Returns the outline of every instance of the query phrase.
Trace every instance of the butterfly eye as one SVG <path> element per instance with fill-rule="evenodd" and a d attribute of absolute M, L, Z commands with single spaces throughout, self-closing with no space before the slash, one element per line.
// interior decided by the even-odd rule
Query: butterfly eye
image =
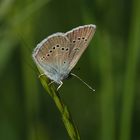
<path fill-rule="evenodd" d="M 67 61 L 62 62 L 65 64 L 66 62 Z"/>
<path fill-rule="evenodd" d="M 50 56 L 48 53 L 47 56 Z"/>
<path fill-rule="evenodd" d="M 64 50 L 64 48 L 61 48 L 61 50 Z"/>
<path fill-rule="evenodd" d="M 52 48 L 55 49 L 55 47 Z"/>
<path fill-rule="evenodd" d="M 86 41 L 87 41 L 86 37 L 85 40 Z"/>
<path fill-rule="evenodd" d="M 48 51 L 51 53 L 52 53 L 52 50 Z"/>
<path fill-rule="evenodd" d="M 74 43 L 77 41 L 73 40 L 73 44 Z"/>
<path fill-rule="evenodd" d="M 82 37 L 83 40 L 86 38 Z"/>

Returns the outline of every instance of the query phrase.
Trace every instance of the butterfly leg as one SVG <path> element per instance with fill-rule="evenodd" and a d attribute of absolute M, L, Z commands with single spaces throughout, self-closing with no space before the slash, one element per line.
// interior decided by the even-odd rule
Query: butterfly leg
<path fill-rule="evenodd" d="M 45 75 L 44 73 L 43 73 L 39 75 L 38 78 L 39 78 Z"/>
<path fill-rule="evenodd" d="M 52 81 L 47 85 L 49 86 L 53 83 L 55 82 L 53 81 Z"/>
<path fill-rule="evenodd" d="M 58 86 L 57 91 L 58 91 L 63 84 L 62 80 L 61 82 L 60 80 L 60 85 Z"/>

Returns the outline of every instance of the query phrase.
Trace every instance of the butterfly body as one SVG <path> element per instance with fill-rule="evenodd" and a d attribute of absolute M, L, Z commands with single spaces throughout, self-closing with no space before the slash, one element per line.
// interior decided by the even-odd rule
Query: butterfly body
<path fill-rule="evenodd" d="M 70 72 L 76 64 L 87 47 L 95 32 L 96 28 L 96 26 L 91 24 L 92 25 L 86 25 L 77 27 L 72 30 L 65 33 L 56 33 L 52 35 L 51 35 L 38 44 L 36 48 L 34 50 L 32 55 L 34 60 L 37 65 L 44 73 L 47 77 L 53 81 L 58 84 L 61 84 L 63 80 L 63 79 L 67 78 Z"/>

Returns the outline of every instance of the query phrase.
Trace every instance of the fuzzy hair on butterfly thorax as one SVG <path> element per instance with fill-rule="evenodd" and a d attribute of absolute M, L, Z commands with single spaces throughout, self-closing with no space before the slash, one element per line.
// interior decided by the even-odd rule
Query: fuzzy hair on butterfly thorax
<path fill-rule="evenodd" d="M 69 74 L 76 64 L 87 47 L 95 32 L 96 28 L 96 26 L 91 24 L 89 25 L 80 26 L 69 31 L 65 33 L 56 33 L 49 36 L 39 43 L 35 49 L 34 50 L 32 54 L 33 59 L 38 67 L 42 70 L 47 77 L 53 81 L 58 84 L 61 84 L 62 80 L 66 78 Z"/>

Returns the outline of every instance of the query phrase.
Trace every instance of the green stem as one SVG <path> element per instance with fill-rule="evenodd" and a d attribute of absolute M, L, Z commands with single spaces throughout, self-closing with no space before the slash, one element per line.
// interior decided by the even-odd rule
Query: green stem
<path fill-rule="evenodd" d="M 52 98 L 56 105 L 62 116 L 62 119 L 64 124 L 69 136 L 70 136 L 71 140 L 80 140 L 80 137 L 77 129 L 73 121 L 69 111 L 67 107 L 64 103 L 60 97 L 58 92 L 55 89 L 53 85 L 49 86 L 48 85 L 48 81 L 46 77 L 42 76 L 40 79 L 42 84 L 45 89 L 49 94 Z"/>
<path fill-rule="evenodd" d="M 139 17 L 140 9 L 140 1 L 138 0 L 134 0 L 133 3 L 133 10 L 131 15 L 132 15 L 130 30 L 129 40 L 128 45 L 129 43 L 128 50 L 128 58 L 126 66 L 125 82 L 124 87 L 123 102 L 121 119 L 120 132 L 120 140 L 129 140 L 131 139 L 132 127 L 132 122 L 134 110 L 134 106 L 136 98 L 135 96 L 137 88 L 136 87 L 137 82 L 136 79 L 138 76 L 137 70 L 138 70 L 139 55 L 140 45 L 139 36 L 140 38 L 140 18 L 137 17 Z"/>

